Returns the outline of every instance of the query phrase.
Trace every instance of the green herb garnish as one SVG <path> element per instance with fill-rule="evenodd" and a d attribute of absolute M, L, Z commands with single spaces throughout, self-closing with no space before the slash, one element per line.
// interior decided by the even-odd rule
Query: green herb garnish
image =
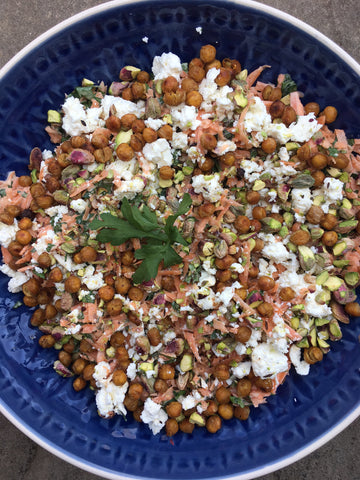
<path fill-rule="evenodd" d="M 230 397 L 231 403 L 236 406 L 240 406 L 242 409 L 245 406 L 244 403 L 243 399 L 239 397 L 231 396 Z"/>
<path fill-rule="evenodd" d="M 292 92 L 297 91 L 298 88 L 296 83 L 294 82 L 289 74 L 285 74 L 285 78 L 281 86 L 282 95 L 283 97 L 291 93 Z"/>
<path fill-rule="evenodd" d="M 171 215 L 167 218 L 164 227 L 158 224 L 157 216 L 144 204 L 141 212 L 137 207 L 132 207 L 125 197 L 122 202 L 121 211 L 124 218 L 120 218 L 108 213 L 101 214 L 101 220 L 93 220 L 90 225 L 90 229 L 95 230 L 100 230 L 96 238 L 100 242 L 115 245 L 120 245 L 133 238 L 145 240 L 140 249 L 135 251 L 135 258 L 143 261 L 132 277 L 135 283 L 140 283 L 151 280 L 156 277 L 160 263 L 163 262 L 165 268 L 181 263 L 182 259 L 171 246 L 175 243 L 179 243 L 186 246 L 187 242 L 182 236 L 179 231 L 174 225 L 176 219 L 181 215 L 187 213 L 192 202 L 189 194 L 185 194 L 175 215 Z"/>

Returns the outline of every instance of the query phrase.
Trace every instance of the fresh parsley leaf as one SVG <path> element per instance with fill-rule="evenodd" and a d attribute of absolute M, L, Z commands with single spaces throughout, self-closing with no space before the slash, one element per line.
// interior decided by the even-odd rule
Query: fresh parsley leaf
<path fill-rule="evenodd" d="M 239 397 L 231 396 L 230 397 L 231 402 L 233 405 L 240 406 L 242 409 L 245 405 L 243 399 Z"/>
<path fill-rule="evenodd" d="M 292 92 L 297 91 L 298 88 L 296 83 L 294 82 L 289 74 L 285 74 L 285 78 L 281 86 L 282 96 L 285 96 L 291 93 Z"/>
<path fill-rule="evenodd" d="M 0 197 L 5 197 L 6 195 L 6 191 L 3 187 L 1 190 L 0 188 Z"/>
<path fill-rule="evenodd" d="M 338 156 L 339 150 L 334 147 L 329 147 L 328 150 L 328 154 L 331 156 Z"/>

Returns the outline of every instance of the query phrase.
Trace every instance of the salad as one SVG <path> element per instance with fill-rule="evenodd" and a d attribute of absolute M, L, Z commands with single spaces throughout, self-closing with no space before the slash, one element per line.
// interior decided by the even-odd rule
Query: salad
<path fill-rule="evenodd" d="M 0 239 L 3 262 L 0 271 L 9 277 L 8 292 L 23 292 L 23 304 L 33 309 L 30 324 L 40 330 L 39 346 L 58 350 L 55 372 L 72 380 L 74 390 L 93 389 L 99 415 L 105 418 L 132 413 L 135 419 L 148 425 L 155 435 L 163 430 L 171 437 L 179 431 L 190 434 L 197 425 L 215 434 L 225 421 L 235 417 L 242 421 L 283 383 L 290 371 L 307 376 L 311 365 L 323 360 L 333 342 L 342 339 L 341 325 L 360 315 L 355 289 L 360 282 L 360 197 L 359 193 L 360 139 L 348 139 L 344 131 L 327 127 L 338 117 L 335 107 L 304 102 L 295 82 L 288 74 L 280 74 L 275 85 L 258 80 L 266 65 L 248 73 L 236 59 L 217 60 L 215 47 L 206 44 L 188 64 L 171 52 L 154 57 L 150 73 L 129 65 L 120 70 L 120 79 L 109 86 L 86 79 L 66 97 L 60 111 L 49 110 L 47 131 L 56 147 L 53 151 L 34 148 L 29 156 L 30 175 L 17 176 L 13 171 L 0 184 Z"/>

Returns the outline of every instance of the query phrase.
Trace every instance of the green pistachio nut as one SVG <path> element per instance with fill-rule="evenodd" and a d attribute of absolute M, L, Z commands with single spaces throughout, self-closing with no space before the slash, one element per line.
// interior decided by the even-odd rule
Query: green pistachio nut
<path fill-rule="evenodd" d="M 308 271 L 315 265 L 316 261 L 315 256 L 311 249 L 308 247 L 304 245 L 299 245 L 298 248 L 299 260 L 300 264 L 303 269 L 303 270 Z"/>

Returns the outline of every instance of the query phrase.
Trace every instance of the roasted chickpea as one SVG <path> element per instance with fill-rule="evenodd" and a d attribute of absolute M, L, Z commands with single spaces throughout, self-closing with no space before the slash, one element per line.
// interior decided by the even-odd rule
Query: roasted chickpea
<path fill-rule="evenodd" d="M 127 377 L 125 372 L 122 370 L 116 369 L 113 373 L 112 381 L 116 386 L 120 386 L 124 385 L 127 381 Z"/>
<path fill-rule="evenodd" d="M 90 263 L 95 261 L 97 257 L 97 252 L 93 247 L 89 246 L 85 246 L 79 251 L 82 262 Z"/>
<path fill-rule="evenodd" d="M 35 297 L 39 294 L 40 290 L 40 285 L 38 281 L 34 278 L 30 278 L 29 280 L 22 285 L 22 291 L 25 296 L 34 297 Z"/>
<path fill-rule="evenodd" d="M 49 289 L 47 289 L 45 288 L 40 291 L 37 297 L 37 300 L 40 305 L 46 305 L 51 302 L 52 299 L 54 295 L 54 292 Z"/>
<path fill-rule="evenodd" d="M 217 141 L 215 135 L 208 133 L 203 133 L 200 138 L 200 142 L 202 147 L 206 150 L 213 150 L 215 147 L 216 149 Z"/>
<path fill-rule="evenodd" d="M 206 428 L 209 432 L 210 433 L 215 433 L 222 428 L 222 421 L 219 415 L 212 415 L 207 419 L 206 424 Z"/>
<path fill-rule="evenodd" d="M 108 285 L 105 285 L 98 290 L 99 297 L 106 302 L 108 302 L 113 299 L 115 294 L 115 290 L 112 286 Z"/>
<path fill-rule="evenodd" d="M 14 223 L 14 216 L 10 214 L 9 213 L 4 211 L 0 215 L 0 222 L 1 222 L 7 225 L 13 225 Z"/>
<path fill-rule="evenodd" d="M 263 317 L 272 317 L 274 313 L 274 309 L 272 305 L 271 304 L 267 302 L 264 302 L 258 306 L 257 309 L 258 313 Z"/>
<path fill-rule="evenodd" d="M 114 115 L 110 115 L 107 119 L 105 123 L 106 128 L 113 132 L 119 132 L 121 128 L 121 119 Z"/>
<path fill-rule="evenodd" d="M 268 154 L 275 152 L 277 145 L 275 139 L 271 137 L 270 136 L 261 143 L 261 147 L 264 152 Z"/>
<path fill-rule="evenodd" d="M 167 384 L 164 380 L 160 379 L 157 379 L 154 384 L 154 388 L 157 393 L 163 393 L 168 389 L 168 385 Z"/>
<path fill-rule="evenodd" d="M 259 207 L 257 206 L 252 209 L 252 214 L 253 218 L 257 220 L 261 220 L 266 217 L 266 211 L 264 207 Z"/>
<path fill-rule="evenodd" d="M 128 296 L 130 300 L 135 301 L 140 301 L 143 299 L 144 295 L 144 293 L 141 288 L 137 287 L 131 287 L 128 292 Z"/>
<path fill-rule="evenodd" d="M 161 285 L 164 290 L 171 291 L 175 291 L 176 289 L 175 280 L 174 282 L 174 277 L 170 276 L 163 276 L 161 279 Z"/>
<path fill-rule="evenodd" d="M 129 101 L 133 101 L 134 99 L 134 95 L 133 95 L 131 87 L 128 87 L 123 90 L 122 91 L 121 95 L 123 99 Z"/>
<path fill-rule="evenodd" d="M 68 353 L 73 353 L 75 349 L 75 340 L 71 337 L 68 341 L 68 342 L 63 345 L 63 350 Z"/>
<path fill-rule="evenodd" d="M 129 266 L 133 264 L 134 260 L 134 252 L 130 250 L 128 250 L 124 252 L 121 257 L 121 263 L 124 265 Z"/>
<path fill-rule="evenodd" d="M 36 198 L 42 196 L 46 193 L 45 190 L 45 189 L 42 184 L 38 183 L 36 183 L 30 186 L 30 192 L 33 198 Z"/>
<path fill-rule="evenodd" d="M 65 281 L 65 291 L 66 291 L 70 293 L 77 293 L 80 289 L 81 285 L 81 281 L 80 278 L 74 275 L 70 275 Z"/>
<path fill-rule="evenodd" d="M 151 346 L 156 346 L 160 344 L 161 342 L 161 336 L 159 331 L 158 328 L 154 327 L 152 327 L 147 333 L 148 338 Z"/>
<path fill-rule="evenodd" d="M 45 252 L 44 252 L 38 256 L 38 264 L 43 268 L 49 268 L 51 265 L 51 258 L 49 254 Z"/>
<path fill-rule="evenodd" d="M 19 185 L 22 187 L 27 187 L 32 185 L 32 180 L 30 176 L 24 175 L 22 176 L 20 176 L 18 182 L 19 180 Z"/>
<path fill-rule="evenodd" d="M 223 155 L 222 155 L 220 159 L 223 164 L 228 167 L 233 166 L 235 162 L 236 158 L 234 154 L 234 152 L 228 152 Z"/>
<path fill-rule="evenodd" d="M 26 217 L 23 217 L 18 223 L 18 227 L 22 230 L 27 230 L 32 228 L 32 222 L 30 218 Z"/>
<path fill-rule="evenodd" d="M 44 348 L 52 348 L 55 344 L 56 342 L 53 336 L 51 335 L 44 335 L 40 337 L 38 342 L 41 347 Z"/>
<path fill-rule="evenodd" d="M 321 186 L 322 185 L 325 178 L 325 174 L 320 170 L 317 170 L 310 175 L 315 179 L 314 187 L 316 188 Z"/>
<path fill-rule="evenodd" d="M 139 383 L 134 383 L 130 385 L 128 392 L 128 394 L 131 398 L 139 400 L 143 391 L 143 386 Z"/>
<path fill-rule="evenodd" d="M 13 217 L 17 217 L 19 216 L 21 212 L 21 208 L 19 206 L 15 205 L 7 205 L 9 206 L 5 207 L 5 212 L 9 214 L 9 215 Z"/>
<path fill-rule="evenodd" d="M 266 291 L 270 290 L 275 286 L 275 282 L 273 278 L 269 276 L 260 276 L 258 280 L 258 286 L 260 290 L 262 290 Z"/>
<path fill-rule="evenodd" d="M 237 233 L 243 234 L 248 232 L 250 228 L 250 219 L 247 217 L 243 215 L 240 215 L 236 217 L 234 224 L 235 229 L 239 232 Z"/>
<path fill-rule="evenodd" d="M 145 127 L 142 133 L 144 140 L 147 143 L 151 143 L 157 140 L 157 132 L 153 129 L 149 127 Z"/>
<path fill-rule="evenodd" d="M 320 111 L 320 107 L 318 103 L 314 102 L 309 102 L 304 106 L 305 114 L 307 115 L 310 113 L 314 113 L 316 117 L 317 116 L 318 116 Z"/>
<path fill-rule="evenodd" d="M 348 165 L 350 160 L 349 159 L 346 155 L 342 153 L 337 153 L 339 154 L 335 157 L 332 157 L 330 163 L 339 169 L 345 169 Z"/>
<path fill-rule="evenodd" d="M 109 302 L 108 302 L 106 306 L 108 314 L 111 316 L 115 316 L 120 314 L 122 310 L 122 305 L 123 307 L 122 301 L 119 299 L 114 299 Z"/>
<path fill-rule="evenodd" d="M 200 108 L 202 101 L 203 103 L 203 98 L 201 94 L 196 90 L 191 91 L 187 92 L 185 101 L 186 105 L 193 106 L 197 108 Z"/>
<path fill-rule="evenodd" d="M 241 406 L 236 406 L 234 410 L 234 416 L 238 419 L 243 421 L 248 419 L 250 412 L 250 408 L 249 406 L 239 407 Z"/>
<path fill-rule="evenodd" d="M 271 392 L 271 391 L 273 388 L 273 380 L 271 379 L 264 379 L 257 377 L 255 377 L 255 385 L 266 392 Z"/>
<path fill-rule="evenodd" d="M 179 427 L 182 432 L 185 433 L 191 434 L 193 431 L 195 427 L 195 425 L 194 424 L 190 422 L 188 418 L 184 418 L 179 424 Z"/>
<path fill-rule="evenodd" d="M 71 354 L 63 350 L 61 350 L 58 355 L 58 358 L 61 363 L 66 367 L 68 367 L 70 366 L 72 361 L 72 357 Z"/>
<path fill-rule="evenodd" d="M 314 364 L 323 360 L 323 353 L 321 349 L 317 347 L 311 347 L 309 348 L 304 349 L 303 356 L 304 354 L 304 360 L 309 364 Z"/>
<path fill-rule="evenodd" d="M 269 95 L 268 100 L 273 102 L 276 101 L 280 100 L 282 97 L 282 92 L 281 87 L 273 87 Z"/>
<path fill-rule="evenodd" d="M 224 381 L 229 379 L 230 377 L 229 367 L 227 365 L 223 364 L 219 364 L 215 366 L 214 371 L 214 376 L 220 380 L 220 381 Z"/>
<path fill-rule="evenodd" d="M 211 203 L 206 203 L 198 207 L 198 214 L 200 218 L 204 218 L 213 215 L 216 209 L 215 205 Z"/>
<path fill-rule="evenodd" d="M 321 207 L 316 205 L 312 205 L 308 211 L 306 215 L 306 220 L 310 223 L 316 225 L 320 223 L 324 219 L 325 215 Z"/>
<path fill-rule="evenodd" d="M 177 401 L 173 401 L 166 406 L 166 411 L 169 417 L 174 418 L 178 417 L 181 415 L 182 411 L 182 405 L 181 403 Z"/>
<path fill-rule="evenodd" d="M 222 386 L 218 388 L 215 395 L 216 399 L 219 404 L 226 404 L 230 402 L 230 398 L 231 394 L 229 390 L 226 387 Z"/>
<path fill-rule="evenodd" d="M 246 200 L 249 204 L 253 205 L 258 203 L 260 200 L 260 193 L 256 191 L 247 191 L 246 196 Z"/>
<path fill-rule="evenodd" d="M 311 237 L 309 232 L 308 231 L 299 229 L 295 232 L 291 234 L 290 239 L 291 242 L 298 246 L 301 245 L 305 245 L 310 241 Z"/>
<path fill-rule="evenodd" d="M 19 257 L 22 250 L 24 246 L 17 241 L 11 241 L 8 246 L 8 250 L 11 255 L 15 257 Z"/>
<path fill-rule="evenodd" d="M 320 226 L 326 230 L 332 230 L 337 226 L 338 222 L 337 217 L 334 215 L 328 213 L 327 215 L 326 213 L 320 222 Z"/>
<path fill-rule="evenodd" d="M 336 108 L 332 106 L 327 106 L 323 111 L 322 113 L 325 117 L 325 123 L 328 124 L 333 122 L 336 120 L 338 113 Z"/>
<path fill-rule="evenodd" d="M 120 277 L 115 280 L 115 284 L 114 284 L 116 292 L 122 295 L 126 295 L 129 290 L 131 286 L 131 284 L 130 280 L 125 277 Z"/>
<path fill-rule="evenodd" d="M 232 77 L 232 71 L 229 69 L 222 67 L 220 67 L 220 72 L 217 77 L 216 76 L 215 83 L 220 87 L 222 87 L 226 85 L 231 81 Z"/>
<path fill-rule="evenodd" d="M 321 170 L 327 166 L 328 164 L 328 156 L 322 153 L 317 153 L 310 159 L 310 163 L 313 168 L 317 170 Z"/>
<path fill-rule="evenodd" d="M 143 83 L 138 82 L 134 82 L 131 86 L 131 90 L 134 100 L 140 100 L 138 99 L 145 100 L 146 98 L 146 85 Z"/>
<path fill-rule="evenodd" d="M 73 387 L 75 391 L 80 391 L 84 389 L 87 385 L 87 383 L 85 379 L 81 377 L 77 377 L 73 382 Z"/>
<path fill-rule="evenodd" d="M 117 347 L 124 345 L 125 341 L 125 337 L 122 332 L 118 331 L 112 334 L 110 340 L 110 345 L 116 348 Z"/>
<path fill-rule="evenodd" d="M 31 308 L 32 307 L 34 307 L 38 305 L 37 299 L 36 297 L 24 295 L 23 300 L 24 305 Z"/>
<path fill-rule="evenodd" d="M 189 69 L 188 73 L 189 77 L 193 79 L 195 82 L 199 83 L 204 79 L 205 75 L 205 71 L 202 67 L 194 65 L 195 66 L 190 66 Z"/>
<path fill-rule="evenodd" d="M 58 313 L 54 305 L 48 304 L 45 308 L 45 316 L 47 320 L 54 319 L 57 314 Z"/>
<path fill-rule="evenodd" d="M 141 152 L 145 144 L 145 141 L 141 133 L 136 133 L 132 135 L 130 141 L 130 147 L 136 152 Z"/>
<path fill-rule="evenodd" d="M 209 63 L 215 60 L 216 56 L 216 48 L 209 44 L 201 47 L 200 52 L 200 59 L 204 64 Z"/>
<path fill-rule="evenodd" d="M 150 79 L 150 76 L 148 72 L 144 71 L 141 71 L 137 74 L 136 79 L 137 81 L 141 83 L 148 83 Z"/>
<path fill-rule="evenodd" d="M 213 168 L 215 163 L 213 159 L 209 157 L 206 157 L 202 162 L 198 164 L 199 168 L 201 171 L 202 172 L 210 172 Z"/>
<path fill-rule="evenodd" d="M 97 162 L 100 163 L 104 164 L 111 161 L 113 158 L 113 153 L 112 149 L 108 146 L 102 149 L 98 149 L 94 151 L 94 155 Z"/>
<path fill-rule="evenodd" d="M 230 255 L 227 255 L 223 258 L 216 258 L 215 261 L 215 265 L 217 269 L 224 270 L 228 270 L 233 263 L 235 263 L 235 259 L 234 257 Z"/>
<path fill-rule="evenodd" d="M 44 310 L 39 308 L 40 309 L 35 310 L 30 320 L 30 322 L 33 327 L 37 327 L 41 325 L 45 320 L 45 312 Z"/>
<path fill-rule="evenodd" d="M 210 69 L 214 68 L 219 69 L 222 67 L 221 61 L 216 59 L 211 62 L 206 64 L 204 68 L 205 68 L 205 72 L 207 73 Z"/>
<path fill-rule="evenodd" d="M 164 103 L 170 106 L 175 106 L 179 105 L 184 102 L 186 97 L 186 93 L 183 90 L 179 89 L 174 92 L 168 92 L 164 94 L 163 99 Z"/>
<path fill-rule="evenodd" d="M 140 119 L 136 119 L 132 124 L 132 126 L 131 127 L 134 133 L 142 133 L 145 127 L 145 123 L 144 120 Z"/>
<path fill-rule="evenodd" d="M 289 301 L 295 298 L 296 295 L 294 290 L 290 287 L 285 287 L 280 290 L 279 295 L 282 301 Z"/>
<path fill-rule="evenodd" d="M 174 379 L 175 375 L 175 370 L 173 366 L 169 364 L 164 364 L 160 366 L 158 375 L 160 379 L 165 380 L 170 380 Z"/>
<path fill-rule="evenodd" d="M 347 314 L 352 316 L 356 317 L 360 316 L 360 305 L 356 302 L 350 302 L 345 305 L 345 310 Z"/>
<path fill-rule="evenodd" d="M 264 246 L 264 241 L 262 239 L 256 238 L 255 241 L 255 245 L 252 251 L 254 252 L 258 252 L 262 250 Z"/>
<path fill-rule="evenodd" d="M 134 156 L 134 151 L 131 147 L 131 146 L 126 143 L 120 143 L 116 149 L 116 153 L 119 159 L 123 161 L 130 161 Z"/>
<path fill-rule="evenodd" d="M 181 85 L 181 89 L 187 92 L 197 91 L 199 87 L 198 83 L 193 80 L 192 78 L 187 77 L 183 79 Z"/>
<path fill-rule="evenodd" d="M 284 103 L 280 100 L 276 100 L 270 105 L 269 112 L 270 114 L 273 119 L 276 118 L 281 118 L 284 112 L 285 108 L 285 107 Z"/>
<path fill-rule="evenodd" d="M 57 156 L 57 160 L 60 166 L 63 168 L 67 167 L 71 162 L 67 153 L 62 153 L 58 155 Z"/>
<path fill-rule="evenodd" d="M 237 395 L 240 397 L 248 397 L 251 391 L 252 385 L 251 381 L 247 378 L 243 378 L 239 380 L 237 384 Z"/>
<path fill-rule="evenodd" d="M 164 166 L 159 169 L 159 174 L 160 178 L 164 180 L 168 180 L 173 178 L 175 173 L 173 169 L 171 167 L 167 166 Z"/>
<path fill-rule="evenodd" d="M 63 277 L 63 275 L 59 267 L 55 267 L 50 271 L 49 276 L 49 280 L 55 283 L 58 283 L 62 281 Z"/>
<path fill-rule="evenodd" d="M 177 92 L 175 91 L 179 88 L 179 84 L 177 80 L 174 76 L 168 76 L 168 77 L 164 79 L 161 85 L 162 90 L 164 93 L 171 92 Z"/>
<path fill-rule="evenodd" d="M 82 376 L 85 379 L 83 380 L 89 381 L 93 378 L 93 374 L 95 371 L 95 365 L 94 363 L 90 363 L 85 367 L 83 371 Z"/>
<path fill-rule="evenodd" d="M 164 138 L 169 141 L 172 139 L 173 135 L 173 129 L 170 125 L 166 124 L 167 125 L 163 125 L 157 130 L 157 134 L 159 138 Z"/>
<path fill-rule="evenodd" d="M 325 246 L 330 247 L 335 245 L 338 240 L 338 234 L 334 231 L 325 231 L 321 239 L 322 242 Z"/>
<path fill-rule="evenodd" d="M 229 403 L 225 404 L 220 404 L 218 409 L 218 413 L 222 418 L 226 420 L 231 420 L 229 419 L 233 418 L 234 413 L 234 409 L 232 405 Z"/>
<path fill-rule="evenodd" d="M 296 122 L 297 116 L 296 112 L 295 112 L 294 108 L 289 105 L 285 106 L 281 119 L 283 122 L 287 127 L 294 122 Z"/>
<path fill-rule="evenodd" d="M 30 233 L 28 230 L 18 230 L 16 233 L 16 241 L 20 243 L 22 245 L 27 245 L 31 242 L 32 238 L 31 234 Z"/>
<path fill-rule="evenodd" d="M 232 275 L 232 272 L 229 270 L 217 270 L 216 273 L 216 278 L 219 282 L 224 283 L 230 280 Z"/>
<path fill-rule="evenodd" d="M 73 372 L 77 375 L 81 375 L 85 368 L 88 364 L 88 362 L 84 359 L 80 357 L 81 358 L 76 359 L 73 364 L 72 367 Z"/>
<path fill-rule="evenodd" d="M 73 136 L 70 140 L 71 146 L 74 148 L 81 148 L 85 145 L 86 141 L 87 140 L 83 137 L 79 135 L 75 135 L 77 136 Z"/>
<path fill-rule="evenodd" d="M 124 404 L 127 410 L 131 412 L 132 412 L 136 411 L 139 405 L 139 400 L 131 397 L 127 394 L 125 397 L 124 402 Z"/>
<path fill-rule="evenodd" d="M 179 426 L 177 421 L 173 418 L 170 418 L 166 421 L 165 426 L 166 435 L 170 437 L 175 435 L 179 430 Z"/>
<path fill-rule="evenodd" d="M 236 342 L 245 343 L 250 339 L 252 332 L 251 328 L 250 328 L 247 326 L 243 325 L 239 327 L 235 335 Z"/>

